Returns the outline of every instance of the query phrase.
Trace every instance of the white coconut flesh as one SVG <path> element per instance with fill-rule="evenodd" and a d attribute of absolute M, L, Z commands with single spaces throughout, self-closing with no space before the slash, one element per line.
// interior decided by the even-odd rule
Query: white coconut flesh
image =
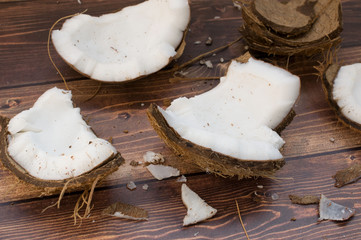
<path fill-rule="evenodd" d="M 78 176 L 91 170 L 98 166 L 117 152 L 115 148 L 107 141 L 97 137 L 83 119 L 78 108 L 74 108 L 71 98 L 71 92 L 56 88 L 52 88 L 44 93 L 35 103 L 33 107 L 20 113 L 12 118 L 8 125 L 8 153 L 14 160 L 32 176 L 44 180 L 60 180 Z"/>
<path fill-rule="evenodd" d="M 52 40 L 55 47 L 64 60 L 70 64 L 80 72 L 95 80 L 118 82 L 134 79 L 144 75 L 148 75 L 161 69 L 169 63 L 170 59 L 176 55 L 176 49 L 181 42 L 186 28 L 190 19 L 190 11 L 188 0 L 149 0 L 137 5 L 127 7 L 116 13 L 106 14 L 99 17 L 93 17 L 85 14 L 81 14 L 69 19 L 63 24 L 62 29 L 53 31 L 52 36 Z"/>
<path fill-rule="evenodd" d="M 174 100 L 166 110 L 159 108 L 168 123 L 181 137 L 199 145 L 229 156 L 246 160 L 267 160 L 282 159 L 279 149 L 284 145 L 284 140 L 272 129 L 278 126 L 289 113 L 298 97 L 300 89 L 300 81 L 298 77 L 282 69 L 261 61 L 250 58 L 247 63 L 231 62 L 226 76 L 221 78 L 219 85 L 209 91 L 191 98 L 182 97 Z"/>
<path fill-rule="evenodd" d="M 340 68 L 336 77 L 333 84 L 333 97 L 340 109 L 343 115 L 349 119 L 359 124 L 361 124 L 361 71 L 361 63 L 357 63 L 351 65 L 343 66 Z"/>
<path fill-rule="evenodd" d="M 187 226 L 193 224 L 203 221 L 212 217 L 217 213 L 217 210 L 209 205 L 185 184 L 182 184 L 181 190 L 181 194 L 182 200 L 184 204 L 187 208 L 187 215 L 184 217 L 183 222 L 183 226 Z"/>

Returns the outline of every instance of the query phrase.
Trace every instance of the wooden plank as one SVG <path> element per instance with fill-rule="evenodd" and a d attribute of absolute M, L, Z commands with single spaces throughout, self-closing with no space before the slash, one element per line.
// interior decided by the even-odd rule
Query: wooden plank
<path fill-rule="evenodd" d="M 1 204 L 0 231 L 5 238 L 34 238 L 44 236 L 48 238 L 91 238 L 96 239 L 105 236 L 109 238 L 134 239 L 164 239 L 193 238 L 196 234 L 197 238 L 212 239 L 245 239 L 238 219 L 235 203 L 235 198 L 240 206 L 240 211 L 246 228 L 251 239 L 340 239 L 345 235 L 349 239 L 357 238 L 361 231 L 359 227 L 361 220 L 359 215 L 354 216 L 347 224 L 328 222 L 317 223 L 318 213 L 316 205 L 305 206 L 293 205 L 288 198 L 288 194 L 324 194 L 337 203 L 356 208 L 357 213 L 361 207 L 359 203 L 361 199 L 360 182 L 338 189 L 333 186 L 334 181 L 331 177 L 337 169 L 348 166 L 361 158 L 361 151 L 350 151 L 355 160 L 350 159 L 345 153 L 327 154 L 316 157 L 296 158 L 288 161 L 285 167 L 280 171 L 275 180 L 268 179 L 248 180 L 225 179 L 206 174 L 200 175 L 188 175 L 187 185 L 218 210 L 217 215 L 212 219 L 200 224 L 184 228 L 181 223 L 186 211 L 180 199 L 180 184 L 174 178 L 161 181 L 152 180 L 144 181 L 136 181 L 138 188 L 134 191 L 127 190 L 124 184 L 97 190 L 94 197 L 94 206 L 91 216 L 84 220 L 80 228 L 74 227 L 71 216 L 74 204 L 79 194 L 66 195 L 62 202 L 61 209 L 50 209 L 40 215 L 42 209 L 54 202 L 56 198 L 48 198 L 41 200 L 20 201 L 12 204 Z M 149 211 L 149 221 L 143 222 L 137 222 L 101 216 L 101 211 L 108 205 L 117 201 L 121 201 L 136 205 Z M 143 184 L 148 184 L 149 188 L 146 192 L 142 188 Z M 27 227 L 30 220 L 32 227 Z M 294 217 L 297 221 L 289 221 Z M 54 220 L 57 226 L 54 228 Z"/>

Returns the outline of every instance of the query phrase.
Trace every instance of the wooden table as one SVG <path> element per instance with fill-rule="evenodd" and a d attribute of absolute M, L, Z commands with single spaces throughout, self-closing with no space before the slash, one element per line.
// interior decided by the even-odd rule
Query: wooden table
<path fill-rule="evenodd" d="M 210 89 L 217 84 L 218 80 L 202 81 L 169 82 L 170 74 L 158 74 L 133 82 L 122 84 L 101 84 L 83 77 L 67 66 L 51 47 L 52 56 L 72 89 L 75 102 L 98 135 L 103 138 L 112 138 L 114 145 L 127 161 L 120 168 L 97 187 L 93 200 L 94 207 L 89 218 L 85 219 L 80 227 L 73 225 L 72 210 L 81 192 L 66 193 L 61 203 L 61 209 L 52 208 L 41 214 L 42 210 L 56 201 L 58 196 L 40 197 L 41 191 L 18 181 L 11 173 L 4 169 L 0 168 L 0 239 L 192 239 L 246 239 L 238 218 L 235 199 L 239 204 L 243 222 L 251 239 L 361 239 L 361 181 L 339 188 L 334 187 L 332 176 L 335 172 L 361 160 L 361 134 L 346 127 L 339 122 L 325 99 L 320 80 L 315 76 L 312 64 L 308 61 L 291 66 L 292 71 L 302 77 L 302 89 L 300 98 L 295 108 L 297 115 L 289 126 L 281 134 L 286 142 L 283 152 L 287 164 L 276 174 L 276 179 L 227 179 L 204 173 L 196 168 L 184 165 L 165 145 L 153 130 L 146 117 L 146 109 L 152 103 L 163 105 L 170 100 L 182 96 L 192 96 Z M 77 0 L 0 0 L 0 115 L 10 117 L 32 106 L 35 100 L 46 90 L 54 86 L 65 87 L 49 60 L 46 47 L 49 28 L 59 18 L 88 9 L 88 14 L 99 15 L 117 10 L 127 5 L 141 2 L 137 0 L 112 1 L 96 0 L 82 0 L 80 5 Z M 184 62 L 199 54 L 223 45 L 239 37 L 238 29 L 242 23 L 240 11 L 235 8 L 230 0 L 207 1 L 203 0 L 191 0 L 192 18 L 185 52 L 179 62 Z M 186 212 L 180 197 L 181 184 L 174 178 L 160 181 L 155 180 L 143 166 L 134 167 L 129 164 L 132 160 L 141 161 L 145 151 L 161 152 L 170 164 L 176 165 L 187 178 L 187 185 L 219 211 L 215 217 L 202 223 L 188 227 L 182 227 L 182 220 Z M 342 35 L 343 42 L 338 54 L 339 60 L 347 64 L 361 61 L 361 2 L 356 0 L 342 1 L 344 28 Z M 302 206 L 291 204 L 288 194 L 322 194 L 338 203 L 355 208 L 357 214 L 345 224 L 328 221 L 318 223 L 317 205 Z M 139 206 L 149 211 L 149 220 L 140 222 L 101 216 L 101 211 L 116 200 Z M 219 62 L 221 57 L 227 61 L 243 53 L 245 44 L 241 42 L 209 59 L 216 65 L 212 72 L 196 63 L 188 70 L 200 76 L 220 76 L 224 71 L 224 65 Z M 133 191 L 127 190 L 126 185 L 129 181 L 134 181 L 138 187 Z M 210 35 L 214 43 L 209 47 L 203 43 Z M 147 191 L 141 189 L 144 184 L 150 185 Z M 195 45 L 194 41 L 202 41 L 201 45 Z M 99 92 L 90 99 L 100 88 Z"/>

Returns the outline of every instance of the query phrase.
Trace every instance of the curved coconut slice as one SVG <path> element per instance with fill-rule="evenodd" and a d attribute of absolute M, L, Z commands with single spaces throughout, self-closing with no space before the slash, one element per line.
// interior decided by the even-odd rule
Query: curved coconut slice
<path fill-rule="evenodd" d="M 314 6 L 316 3 L 316 1 L 304 0 L 294 0 L 288 1 L 278 0 L 274 1 L 264 0 L 254 0 L 252 3 L 253 10 L 259 19 L 267 26 L 272 28 L 275 32 L 289 36 L 298 35 L 309 31 L 316 17 L 314 10 Z"/>
<path fill-rule="evenodd" d="M 188 4 L 188 0 L 149 0 L 134 6 L 127 7 L 116 13 L 106 14 L 99 17 L 93 17 L 85 14 L 81 14 L 66 20 L 61 30 L 55 30 L 52 34 L 52 40 L 55 47 L 58 52 L 65 61 L 82 74 L 88 76 L 93 79 L 102 81 L 119 82 L 135 79 L 155 72 L 163 68 L 175 57 L 179 57 L 176 51 L 182 40 L 186 28 L 190 19 L 190 9 Z M 180 55 L 184 46 L 178 48 Z"/>
<path fill-rule="evenodd" d="M 341 67 L 335 64 L 330 66 L 327 70 L 324 77 L 324 88 L 328 96 L 329 103 L 335 110 L 338 116 L 345 124 L 354 128 L 358 130 L 361 130 L 361 81 L 360 77 L 361 73 L 361 63 L 358 63 L 350 65 L 344 66 Z"/>
<path fill-rule="evenodd" d="M 56 88 L 52 88 L 44 93 L 36 102 L 33 107 L 20 113 L 11 119 L 1 118 L 1 137 L 2 143 L 0 152 L 2 163 L 21 179 L 29 183 L 44 187 L 62 187 L 66 181 L 71 180 L 71 185 L 86 184 L 90 182 L 99 176 L 102 177 L 116 170 L 123 161 L 123 159 L 113 146 L 108 142 L 97 137 L 82 118 L 79 108 L 73 108 L 70 91 L 66 91 Z"/>
<path fill-rule="evenodd" d="M 195 163 L 205 170 L 228 176 L 238 175 L 239 177 L 262 176 L 269 175 L 284 165 L 283 158 L 279 150 L 284 144 L 283 140 L 273 129 L 283 125 L 290 115 L 291 110 L 299 94 L 300 86 L 299 78 L 282 69 L 267 63 L 250 58 L 250 54 L 243 57 L 247 61 L 243 63 L 232 60 L 226 76 L 221 78 L 219 85 L 207 92 L 191 98 L 178 98 L 165 110 L 153 105 L 149 108 L 148 115 L 153 127 L 169 146 L 174 149 L 177 154 L 182 156 L 187 160 Z"/>

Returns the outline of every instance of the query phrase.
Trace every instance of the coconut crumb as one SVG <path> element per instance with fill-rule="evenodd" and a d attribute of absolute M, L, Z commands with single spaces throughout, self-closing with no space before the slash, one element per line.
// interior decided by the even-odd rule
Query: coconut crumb
<path fill-rule="evenodd" d="M 205 44 L 205 45 L 209 46 L 212 45 L 213 39 L 209 36 L 206 41 Z"/>
<path fill-rule="evenodd" d="M 187 178 L 183 175 L 181 175 L 178 179 L 177 177 L 177 182 L 187 182 Z"/>
<path fill-rule="evenodd" d="M 80 4 L 82 4 L 81 0 L 77 0 L 78 4 L 82 5 Z"/>
<path fill-rule="evenodd" d="M 127 183 L 126 187 L 130 190 L 132 191 L 136 189 L 136 185 L 133 181 L 129 181 L 131 182 Z"/>
<path fill-rule="evenodd" d="M 334 141 L 336 140 L 332 137 L 328 140 L 332 143 L 336 142 Z"/>
<path fill-rule="evenodd" d="M 220 58 L 220 62 L 223 63 L 224 62 L 224 58 Z"/>
<path fill-rule="evenodd" d="M 196 45 L 200 45 L 201 43 L 201 41 L 197 40 L 199 41 L 195 41 L 194 44 Z"/>
<path fill-rule="evenodd" d="M 180 174 L 179 170 L 175 168 L 169 166 L 161 165 L 157 165 L 151 164 L 146 167 L 151 174 L 157 179 L 160 180 L 172 177 L 179 176 Z"/>
<path fill-rule="evenodd" d="M 216 209 L 210 206 L 194 192 L 185 184 L 182 184 L 182 200 L 184 204 L 187 208 L 187 215 L 184 217 L 183 222 L 183 226 L 186 226 L 198 223 L 199 222 L 203 221 L 212 217 L 217 213 Z"/>
<path fill-rule="evenodd" d="M 138 166 L 141 164 L 137 161 L 133 160 L 128 164 L 134 167 L 137 166 Z"/>
<path fill-rule="evenodd" d="M 164 159 L 163 155 L 159 153 L 156 153 L 151 151 L 147 151 L 143 156 L 143 157 L 145 164 L 159 164 L 164 163 L 165 160 Z"/>
<path fill-rule="evenodd" d="M 209 60 L 205 61 L 204 64 L 208 67 L 206 68 L 212 69 L 213 67 L 213 65 L 211 61 Z"/>
<path fill-rule="evenodd" d="M 149 187 L 148 184 L 144 184 L 142 187 L 143 190 L 147 191 Z"/>
<path fill-rule="evenodd" d="M 222 17 L 218 16 L 215 16 L 214 19 L 220 19 Z"/>

